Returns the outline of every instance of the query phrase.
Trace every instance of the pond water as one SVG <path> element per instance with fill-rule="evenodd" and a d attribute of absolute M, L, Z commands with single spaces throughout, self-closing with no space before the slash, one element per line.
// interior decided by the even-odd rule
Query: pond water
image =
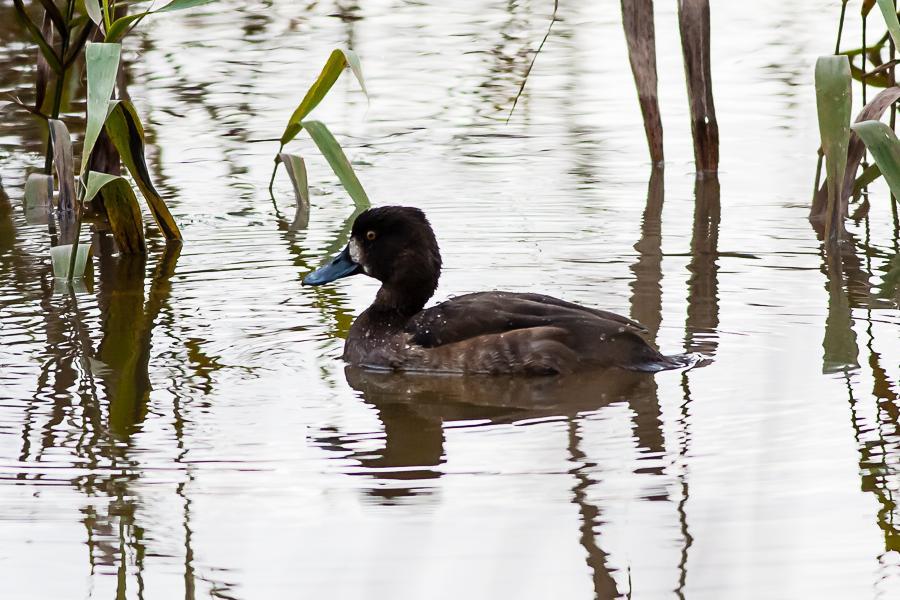
<path fill-rule="evenodd" d="M 695 181 L 675 4 L 657 2 L 657 47 L 667 162 L 663 171 L 650 168 L 617 3 L 561 3 L 560 16 L 508 125 L 505 118 L 549 18 L 552 2 L 297 2 L 274 0 L 264 3 L 231 1 L 153 19 L 126 43 L 127 87 L 148 129 L 150 169 L 186 239 L 179 253 L 154 236 L 146 263 L 95 252 L 93 279 L 77 296 L 53 290 L 46 225 L 27 221 L 20 205 L 25 175 L 44 165 L 39 125 L 16 113 L 4 113 L 0 126 L 0 570 L 5 598 L 596 598 L 895 598 L 900 596 L 900 298 L 897 291 L 898 231 L 884 184 L 871 187 L 871 213 L 851 229 L 841 271 L 828 270 L 808 217 L 818 136 L 812 80 L 815 57 L 831 51 L 840 2 L 712 2 L 712 67 L 722 155 L 719 179 Z M 647 325 L 664 353 L 699 352 L 710 360 L 705 367 L 641 377 L 601 374 L 557 381 L 395 376 L 346 370 L 339 356 L 348 327 L 378 288 L 361 276 L 323 288 L 302 288 L 300 278 L 328 256 L 353 206 L 312 144 L 302 136 L 291 148 L 307 157 L 313 196 L 309 228 L 291 232 L 294 197 L 283 171 L 276 182 L 277 213 L 266 190 L 276 137 L 333 46 L 352 46 L 361 56 L 371 101 L 345 75 L 316 113 L 339 137 L 375 204 L 405 203 L 425 209 L 437 232 L 446 267 L 435 299 L 483 289 L 543 292 L 632 316 Z M 11 1 L 0 1 L 0 88 L 30 98 L 34 50 L 19 41 Z M 71 106 L 73 131 L 84 103 Z M 847 27 L 858 46 L 855 17 Z"/>

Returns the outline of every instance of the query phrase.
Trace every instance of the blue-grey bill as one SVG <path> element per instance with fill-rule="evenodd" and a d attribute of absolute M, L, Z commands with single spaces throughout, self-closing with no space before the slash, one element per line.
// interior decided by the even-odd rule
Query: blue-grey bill
<path fill-rule="evenodd" d="M 302 280 L 302 284 L 312 286 L 320 285 L 362 272 L 361 266 L 352 260 L 349 253 L 349 248 L 345 246 L 344 250 L 337 255 L 327 264 L 309 274 Z"/>

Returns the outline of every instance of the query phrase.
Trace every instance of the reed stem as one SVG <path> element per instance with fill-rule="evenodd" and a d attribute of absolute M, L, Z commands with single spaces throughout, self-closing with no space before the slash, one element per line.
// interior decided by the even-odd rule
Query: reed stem
<path fill-rule="evenodd" d="M 278 165 L 279 164 L 276 160 L 268 185 L 268 189 L 270 196 L 274 198 L 273 188 L 275 176 L 276 176 Z"/>
<path fill-rule="evenodd" d="M 842 34 L 845 18 L 846 9 L 848 0 L 843 0 L 842 5 L 840 16 L 839 25 L 835 47 L 834 53 L 835 55 L 839 54 L 839 51 Z"/>
<path fill-rule="evenodd" d="M 70 254 L 70 261 L 66 281 L 69 282 L 73 281 L 76 261 L 78 253 L 80 236 L 81 220 L 80 210 L 76 211 L 76 219 L 74 235 L 72 246 L 72 250 Z"/>
<path fill-rule="evenodd" d="M 892 130 L 896 131 L 896 121 L 897 103 L 895 102 L 891 105 L 890 126 Z M 894 61 L 896 57 L 896 46 L 892 35 L 889 40 L 889 57 L 890 61 Z M 889 76 L 889 84 L 891 88 L 896 84 L 896 64 L 890 67 Z M 890 194 L 890 199 L 893 207 L 897 200 L 893 193 Z M 897 0 L 894 0 L 893 4 L 895 13 L 897 10 Z"/>
<path fill-rule="evenodd" d="M 67 53 L 71 34 L 70 29 L 60 31 L 61 43 L 61 51 L 60 55 L 62 67 L 61 72 L 57 74 L 51 118 L 58 119 L 61 106 L 63 89 L 65 82 L 67 67 L 65 58 Z M 48 175 L 52 174 L 52 140 L 48 130 L 48 135 L 46 147 L 44 172 Z M 66 21 L 66 27 L 71 22 L 74 12 L 75 0 L 68 0 L 67 4 Z"/>
<path fill-rule="evenodd" d="M 862 75 L 861 79 L 862 91 L 862 103 L 864 107 L 867 103 L 867 96 L 866 73 L 867 55 L 865 51 L 862 52 Z M 867 14 L 862 15 L 862 48 L 866 49 L 867 18 Z"/>
<path fill-rule="evenodd" d="M 892 36 L 889 39 L 889 59 L 892 63 L 896 57 L 896 46 Z M 892 65 L 889 71 L 889 86 L 893 86 L 896 85 L 896 74 L 895 65 Z M 896 117 L 896 110 L 897 106 L 895 102 L 892 106 L 890 118 L 890 125 L 893 131 L 895 129 Z M 894 8 L 896 11 L 897 2 L 898 1 L 894 0 Z"/>
<path fill-rule="evenodd" d="M 275 163 L 273 169 L 268 186 L 268 189 L 270 196 L 274 204 L 274 194 L 273 190 L 274 180 L 276 176 L 278 167 L 281 162 L 280 156 L 283 151 L 285 143 L 281 143 L 277 154 L 274 160 Z M 277 205 L 276 208 L 277 211 Z"/>

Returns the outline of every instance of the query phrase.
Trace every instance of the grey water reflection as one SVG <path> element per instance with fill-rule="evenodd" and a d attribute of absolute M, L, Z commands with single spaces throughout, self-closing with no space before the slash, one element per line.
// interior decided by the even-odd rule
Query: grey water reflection
<path fill-rule="evenodd" d="M 96 301 L 98 328 L 95 335 L 85 298 L 53 282 L 48 263 L 39 266 L 17 247 L 16 211 L 0 185 L 0 272 L 14 285 L 19 298 L 35 297 L 42 309 L 41 331 L 49 359 L 43 362 L 36 377 L 32 399 L 21 429 L 21 442 L 17 458 L 21 463 L 52 463 L 59 448 L 67 448 L 71 454 L 69 459 L 77 474 L 67 482 L 87 499 L 80 511 L 90 576 L 115 573 L 115 598 L 131 597 L 135 585 L 136 597 L 144 598 L 143 560 L 148 553 L 145 538 L 151 535 L 137 517 L 142 500 L 135 488 L 141 481 L 139 462 L 133 459 L 133 436 L 141 431 L 150 393 L 149 358 L 154 328 L 167 305 L 180 247 L 171 245 L 158 253 L 153 271 L 148 276 L 145 258 L 116 254 L 111 236 L 101 233 L 94 236 L 95 254 L 100 258 Z M 185 494 L 189 476 L 175 490 L 184 499 L 185 561 L 185 598 L 193 598 L 190 535 L 189 499 Z M 35 485 L 61 483 L 52 466 L 47 470 L 21 471 L 16 480 Z M 180 421 L 176 404 L 176 443 L 183 446 Z M 14 306 L 6 296 L 3 308 Z"/>
<path fill-rule="evenodd" d="M 120 255 L 114 257 L 109 249 L 100 251 L 100 283 L 102 290 L 98 298 L 101 317 L 102 338 L 98 346 L 96 367 L 100 374 L 109 404 L 109 416 L 110 432 L 121 439 L 126 439 L 139 428 L 146 415 L 151 386 L 149 376 L 149 359 L 153 330 L 161 309 L 166 305 L 170 292 L 170 279 L 175 270 L 181 245 L 173 244 L 164 249 L 150 277 L 150 286 L 145 298 L 146 260 L 141 256 Z M 112 240 L 106 236 L 100 236 L 100 244 L 111 244 Z"/>
<path fill-rule="evenodd" d="M 92 279 L 79 294 L 55 286 L 47 259 L 48 227 L 21 210 L 24 175 L 44 164 L 41 125 L 13 112 L 0 115 L 0 566 L 7 596 L 34 598 L 276 598 L 294 593 L 335 598 L 701 598 L 746 597 L 892 598 L 900 587 L 900 387 L 898 225 L 885 190 L 873 186 L 870 213 L 849 225 L 839 256 L 826 257 L 805 219 L 817 137 L 810 66 L 840 4 L 713 3 L 713 75 L 722 133 L 722 180 L 693 178 L 675 7 L 656 6 L 659 90 L 666 131 L 666 170 L 649 168 L 618 11 L 565 5 L 509 125 L 503 123 L 553 5 L 536 2 L 271 2 L 255 5 L 224 0 L 215 7 L 146 23 L 128 39 L 121 79 L 145 119 L 149 169 L 185 234 L 184 248 L 165 248 L 150 230 L 146 260 L 118 256 L 105 232 L 96 232 Z M 526 380 L 410 377 L 345 369 L 338 356 L 347 328 L 375 293 L 372 283 L 360 277 L 314 291 L 300 286 L 300 277 L 345 243 L 353 207 L 307 139 L 295 144 L 309 164 L 313 197 L 310 213 L 293 214 L 287 179 L 276 181 L 276 210 L 265 191 L 278 133 L 325 56 L 339 44 L 361 55 L 372 103 L 343 79 L 317 110 L 343 144 L 375 204 L 400 203 L 423 207 L 438 232 L 446 267 L 436 299 L 486 288 L 544 292 L 629 315 L 644 324 L 663 351 L 702 353 L 704 368 L 646 376 L 611 371 L 575 379 Z M 30 100 L 35 50 L 21 41 L 9 1 L 0 2 L 0 90 Z M 83 90 L 74 88 L 66 117 L 78 143 Z"/>
<path fill-rule="evenodd" d="M 441 476 L 441 465 L 445 462 L 444 427 L 456 422 L 483 425 L 565 418 L 568 431 L 567 453 L 573 479 L 572 498 L 581 520 L 579 538 L 586 553 L 597 598 L 618 597 L 615 580 L 609 574 L 601 537 L 597 531 L 602 513 L 588 498 L 588 489 L 598 483 L 590 474 L 597 469 L 581 447 L 580 415 L 594 413 L 613 404 L 627 402 L 635 412 L 633 426 L 638 439 L 660 439 L 656 390 L 652 375 L 611 369 L 574 377 L 537 379 L 475 376 L 461 377 L 392 374 L 347 367 L 345 373 L 350 385 L 361 394 L 361 398 L 377 410 L 383 427 L 384 441 L 381 450 L 357 452 L 345 447 L 347 456 L 358 461 L 363 476 L 378 480 L 369 493 L 382 501 L 393 502 L 399 497 L 420 493 L 424 482 Z M 342 436 L 329 432 L 315 437 L 320 442 L 341 448 Z"/>
<path fill-rule="evenodd" d="M 718 349 L 719 309 L 718 287 L 719 255 L 720 204 L 721 190 L 718 176 L 714 174 L 694 178 L 694 209 L 690 253 L 687 304 L 687 313 L 685 323 L 684 348 L 686 352 L 700 353 L 704 362 L 714 359 Z M 687 566 L 693 539 L 689 529 L 687 510 L 690 494 L 688 471 L 684 470 L 679 477 L 680 498 L 678 502 L 677 511 L 682 545 L 680 550 L 679 575 L 676 595 L 684 599 L 688 576 Z M 679 420 L 681 430 L 676 451 L 680 461 L 684 461 L 691 450 L 692 437 L 689 424 L 689 413 L 692 403 L 692 371 L 685 371 L 681 376 L 682 401 Z"/>
<path fill-rule="evenodd" d="M 141 498 L 134 490 L 141 480 L 139 463 L 132 458 L 132 438 L 143 427 L 150 392 L 149 357 L 154 325 L 169 296 L 170 282 L 181 249 L 176 246 L 166 248 L 159 257 L 149 281 L 149 289 L 145 295 L 146 265 L 144 257 L 113 256 L 112 239 L 107 235 L 97 235 L 94 243 L 100 247 L 98 304 L 101 336 L 95 352 L 88 331 L 77 332 L 77 348 L 70 361 L 61 361 L 44 377 L 56 382 L 54 418 L 44 426 L 47 432 L 57 428 L 65 410 L 65 388 L 75 383 L 69 375 L 78 362 L 84 379 L 80 395 L 84 417 L 81 436 L 75 447 L 75 455 L 83 458 L 89 474 L 75 478 L 72 483 L 88 498 L 105 498 L 109 500 L 105 511 L 94 502 L 82 509 L 91 573 L 112 569 L 116 571 L 116 598 L 126 598 L 130 580 L 137 588 L 137 597 L 142 598 L 144 589 L 143 571 L 147 532 L 137 516 Z M 72 308 L 77 313 L 73 323 L 85 323 L 84 315 L 78 315 L 75 296 L 71 296 Z M 59 443 L 45 435 L 44 453 Z M 185 529 L 189 531 L 187 502 L 185 498 Z M 184 493 L 182 483 L 177 493 Z"/>
<path fill-rule="evenodd" d="M 855 332 L 853 328 L 853 321 L 848 291 L 845 287 L 845 275 L 851 270 L 846 268 L 841 254 L 826 254 L 823 261 L 827 279 L 827 287 L 829 298 L 823 345 L 823 373 L 832 373 L 853 371 L 859 367 L 858 358 L 859 351 Z M 849 266 L 853 264 L 856 255 L 851 254 Z M 858 273 L 858 269 L 852 269 Z"/>
<path fill-rule="evenodd" d="M 696 177 L 694 191 L 695 204 L 691 248 L 691 258 L 688 268 L 691 274 L 688 283 L 688 307 L 686 323 L 685 350 L 689 352 L 698 352 L 710 357 L 715 355 L 717 346 L 717 333 L 719 322 L 718 289 L 718 246 L 720 215 L 720 184 L 717 176 Z"/>
<path fill-rule="evenodd" d="M 884 553 L 879 556 L 880 563 L 893 552 L 900 552 L 900 510 L 897 499 L 898 487 L 897 468 L 900 457 L 900 396 L 897 391 L 897 382 L 891 380 L 890 367 L 884 366 L 882 353 L 877 350 L 873 322 L 878 316 L 877 310 L 890 306 L 889 294 L 880 293 L 872 284 L 873 275 L 871 268 L 872 258 L 878 255 L 890 259 L 883 251 L 857 239 L 854 234 L 847 234 L 835 253 L 822 252 L 822 270 L 826 277 L 829 300 L 823 347 L 822 372 L 838 375 L 845 384 L 854 434 L 859 450 L 859 468 L 862 490 L 875 496 L 878 502 L 877 525 L 883 531 Z M 863 347 L 855 328 L 854 309 L 866 310 L 865 342 Z M 869 426 L 863 412 L 866 407 L 863 399 L 867 393 L 875 400 L 875 423 Z M 869 358 L 865 361 L 871 372 L 871 384 L 861 374 L 861 360 L 867 352 Z"/>

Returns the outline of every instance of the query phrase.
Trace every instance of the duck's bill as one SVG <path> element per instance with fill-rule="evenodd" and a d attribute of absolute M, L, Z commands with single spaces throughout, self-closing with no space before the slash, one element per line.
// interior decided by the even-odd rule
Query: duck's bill
<path fill-rule="evenodd" d="M 351 259 L 348 246 L 343 251 L 337 255 L 327 264 L 314 271 L 305 277 L 302 281 L 303 285 L 315 286 L 324 284 L 362 272 L 362 267 Z"/>

